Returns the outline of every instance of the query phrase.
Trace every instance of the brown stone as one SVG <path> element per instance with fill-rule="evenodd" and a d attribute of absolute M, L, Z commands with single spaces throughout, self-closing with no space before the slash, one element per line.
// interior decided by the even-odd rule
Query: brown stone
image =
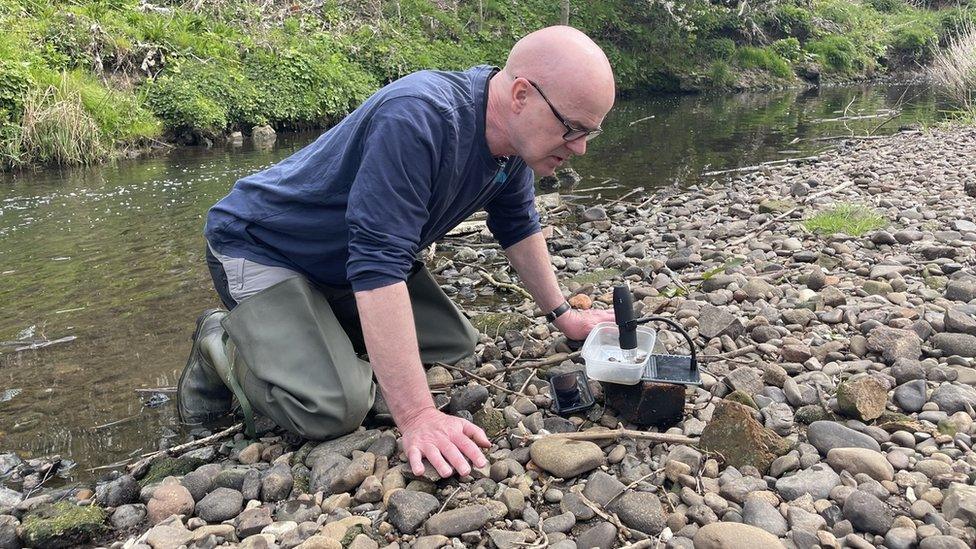
<path fill-rule="evenodd" d="M 872 377 L 861 377 L 856 379 L 842 382 L 838 387 L 836 393 L 838 406 L 842 414 L 863 421 L 869 421 L 878 418 L 884 412 L 887 399 L 887 389 L 880 381 Z"/>
<path fill-rule="evenodd" d="M 740 468 L 745 465 L 755 466 L 763 475 L 767 472 L 770 465 L 775 458 L 789 451 L 791 445 L 778 435 L 755 420 L 749 408 L 740 404 L 728 401 L 720 401 L 716 406 L 712 421 L 705 427 L 700 440 L 700 446 L 706 450 L 719 453 L 727 464 Z"/>

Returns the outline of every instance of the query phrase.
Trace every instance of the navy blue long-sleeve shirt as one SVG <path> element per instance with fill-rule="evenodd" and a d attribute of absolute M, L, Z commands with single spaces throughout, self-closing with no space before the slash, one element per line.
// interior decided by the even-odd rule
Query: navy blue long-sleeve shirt
<path fill-rule="evenodd" d="M 338 287 L 351 287 L 356 291 L 374 289 L 405 280 L 418 251 L 437 240 L 483 206 L 488 214 L 488 227 L 504 249 L 541 230 L 534 204 L 533 173 L 520 158 L 499 159 L 492 157 L 484 134 L 488 79 L 496 69 L 482 65 L 462 72 L 422 71 L 402 78 L 378 91 L 339 124 L 290 157 L 265 170 L 243 178 L 208 213 L 205 235 L 211 246 L 221 254 L 299 271 L 315 283 Z"/>

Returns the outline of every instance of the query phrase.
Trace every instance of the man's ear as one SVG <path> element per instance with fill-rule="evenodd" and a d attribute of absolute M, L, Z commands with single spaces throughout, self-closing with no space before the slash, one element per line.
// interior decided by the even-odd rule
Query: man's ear
<path fill-rule="evenodd" d="M 529 94 L 529 85 L 522 77 L 514 81 L 511 88 L 511 103 L 513 112 L 519 114 L 527 105 Z"/>

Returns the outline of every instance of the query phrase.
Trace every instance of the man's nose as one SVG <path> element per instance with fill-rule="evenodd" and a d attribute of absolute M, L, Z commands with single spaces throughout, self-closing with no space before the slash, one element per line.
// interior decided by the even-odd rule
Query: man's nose
<path fill-rule="evenodd" d="M 581 137 L 567 143 L 566 146 L 573 154 L 577 156 L 581 156 L 585 154 L 587 143 L 585 137 Z"/>

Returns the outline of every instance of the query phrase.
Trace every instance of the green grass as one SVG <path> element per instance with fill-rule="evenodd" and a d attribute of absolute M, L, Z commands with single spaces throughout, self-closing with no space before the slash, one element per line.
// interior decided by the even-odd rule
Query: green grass
<path fill-rule="evenodd" d="M 830 209 L 820 212 L 811 218 L 804 221 L 803 226 L 808 230 L 816 233 L 825 234 L 843 233 L 853 236 L 860 236 L 870 231 L 882 228 L 887 225 L 886 219 L 867 206 L 855 204 L 838 204 Z"/>

